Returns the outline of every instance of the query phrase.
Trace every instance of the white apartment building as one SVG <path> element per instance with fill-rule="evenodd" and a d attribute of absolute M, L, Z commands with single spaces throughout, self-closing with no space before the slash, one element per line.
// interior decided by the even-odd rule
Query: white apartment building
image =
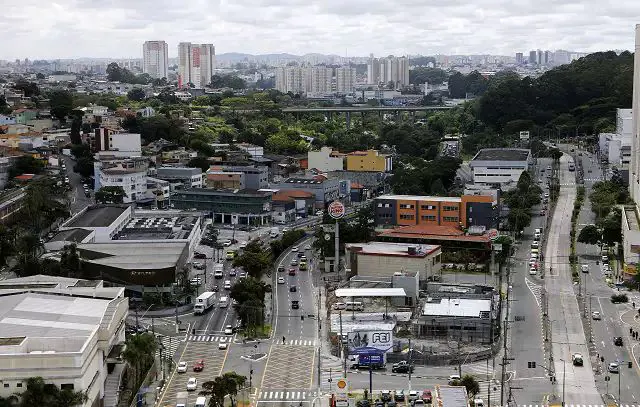
<path fill-rule="evenodd" d="M 500 187 L 506 190 L 510 189 L 516 186 L 522 172 L 527 171 L 532 164 L 532 158 L 530 150 L 526 149 L 506 148 L 486 148 L 479 151 L 469 163 L 472 171 L 473 181 L 475 185 L 481 185 Z"/>
<path fill-rule="evenodd" d="M 141 135 L 136 133 L 116 133 L 104 128 L 95 129 L 94 147 L 100 152 L 106 152 L 110 155 L 122 158 L 133 157 L 139 157 L 142 155 L 141 144 Z"/>
<path fill-rule="evenodd" d="M 125 193 L 123 203 L 131 203 L 144 198 L 147 190 L 147 180 L 148 160 L 143 158 L 134 158 L 124 159 L 113 156 L 99 156 L 99 158 L 94 164 L 94 174 L 95 182 L 94 187 L 97 192 L 101 187 L 114 186 L 122 187 Z"/>
<path fill-rule="evenodd" d="M 633 118 L 632 109 L 617 109 L 616 119 L 616 133 L 599 133 L 598 138 L 599 150 L 602 157 L 606 158 L 609 164 L 617 167 L 628 168 L 631 162 L 632 139 L 633 129 Z"/>
<path fill-rule="evenodd" d="M 356 69 L 349 67 L 340 67 L 336 69 L 336 91 L 339 93 L 351 93 L 354 91 L 356 83 Z"/>
<path fill-rule="evenodd" d="M 3 384 L 0 388 L 0 398 L 25 391 L 27 379 L 38 376 L 62 389 L 85 392 L 88 400 L 80 406 L 116 405 L 125 366 L 118 350 L 125 341 L 125 322 L 128 312 L 128 300 L 124 295 L 125 288 L 104 287 L 101 281 L 82 280 L 41 275 L 5 280 L 0 283 L 0 330 L 2 337 L 0 344 L 0 375 Z M 20 286 L 20 291 L 14 288 Z"/>
<path fill-rule="evenodd" d="M 639 137 L 640 133 L 640 24 L 636 24 L 635 31 L 635 45 L 634 64 L 633 87 L 632 116 L 632 135 L 631 160 L 629 172 L 629 186 L 632 199 L 638 204 L 640 200 L 640 141 Z"/>
<path fill-rule="evenodd" d="M 178 81 L 180 87 L 186 87 L 189 83 L 193 84 L 196 88 L 202 88 L 211 82 L 211 78 L 213 74 L 216 65 L 215 58 L 215 48 L 213 44 L 195 44 L 184 42 L 178 44 L 178 70 L 179 77 Z"/>
<path fill-rule="evenodd" d="M 393 82 L 396 87 L 409 86 L 409 61 L 407 57 L 399 57 L 389 56 L 385 58 L 375 58 L 371 55 L 368 62 L 367 70 L 368 76 L 366 81 L 370 84 L 386 84 Z"/>
<path fill-rule="evenodd" d="M 309 93 L 317 94 L 320 93 L 331 93 L 332 89 L 333 69 L 321 66 L 316 66 L 314 67 L 306 68 L 306 75 L 307 79 L 306 90 Z"/>
<path fill-rule="evenodd" d="M 153 78 L 168 78 L 168 44 L 164 41 L 146 41 L 143 45 L 143 72 L 148 74 Z"/>
<path fill-rule="evenodd" d="M 324 146 L 318 151 L 308 151 L 308 168 L 311 169 L 315 168 L 321 172 L 340 171 L 344 170 L 344 166 L 345 154 L 335 151 L 330 147 Z"/>
<path fill-rule="evenodd" d="M 293 92 L 294 94 L 306 92 L 306 79 L 305 68 L 295 67 L 281 67 L 276 69 L 276 80 L 275 89 L 283 93 Z"/>

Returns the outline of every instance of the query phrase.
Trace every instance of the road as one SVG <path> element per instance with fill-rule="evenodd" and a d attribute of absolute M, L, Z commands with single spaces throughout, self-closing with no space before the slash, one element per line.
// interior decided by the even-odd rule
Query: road
<path fill-rule="evenodd" d="M 284 271 L 276 273 L 274 291 L 275 310 L 272 342 L 269 348 L 257 393 L 257 403 L 289 405 L 293 403 L 310 403 L 317 394 L 313 389 L 317 355 L 317 313 L 314 280 L 315 259 L 311 250 L 306 250 L 312 240 L 308 239 L 282 256 L 275 268 L 283 267 Z M 300 270 L 298 265 L 301 255 L 307 256 L 308 270 Z M 292 301 L 298 301 L 299 309 L 292 309 Z M 295 275 L 288 274 L 291 268 Z M 293 286 L 297 287 L 295 291 L 290 291 Z"/>
<path fill-rule="evenodd" d="M 632 294 L 629 304 L 614 304 L 609 300 L 612 294 L 617 293 L 617 289 L 606 284 L 602 268 L 600 247 L 578 243 L 577 248 L 580 264 L 589 265 L 589 273 L 581 273 L 583 295 L 581 299 L 587 310 L 585 319 L 588 338 L 592 340 L 591 351 L 597 356 L 593 359 L 599 369 L 596 379 L 599 392 L 611 395 L 611 399 L 624 404 L 640 403 L 640 374 L 637 357 L 640 352 L 640 343 L 629 336 L 629 327 L 639 331 L 640 326 L 633 316 L 638 314 L 631 304 L 640 305 L 640 299 L 636 293 Z M 578 220 L 578 230 L 588 224 L 595 223 L 595 216 L 591 210 L 588 198 L 593 184 L 601 180 L 603 176 L 602 170 L 595 156 L 584 151 L 580 151 L 576 159 L 581 160 L 584 171 L 586 198 Z M 606 370 L 610 362 L 622 363 L 621 374 L 609 374 Z M 623 337 L 624 346 L 613 346 L 613 337 Z M 593 320 L 591 315 L 594 310 L 600 312 L 602 320 Z M 628 361 L 632 361 L 632 369 L 628 368 Z M 605 361 L 597 359 L 601 356 Z M 604 380 L 608 376 L 610 381 Z"/>
<path fill-rule="evenodd" d="M 72 215 L 79 212 L 87 206 L 93 204 L 93 198 L 85 195 L 82 183 L 82 177 L 77 173 L 72 170 L 76 162 L 69 157 L 63 156 L 63 158 L 66 168 L 66 175 L 69 179 L 71 190 L 69 193 L 70 197 L 70 210 Z"/>
<path fill-rule="evenodd" d="M 566 404 L 594 405 L 603 403 L 596 386 L 590 358 L 586 357 L 589 351 L 575 293 L 571 270 L 569 263 L 571 216 L 576 195 L 575 174 L 568 170 L 569 156 L 566 154 L 561 157 L 559 170 L 560 192 L 549 231 L 546 249 L 546 270 L 545 285 L 548 301 L 548 316 L 551 328 L 551 338 L 553 359 L 549 365 L 555 372 L 556 381 L 553 393 Z M 573 367 L 572 356 L 575 352 L 584 355 L 584 367 Z"/>

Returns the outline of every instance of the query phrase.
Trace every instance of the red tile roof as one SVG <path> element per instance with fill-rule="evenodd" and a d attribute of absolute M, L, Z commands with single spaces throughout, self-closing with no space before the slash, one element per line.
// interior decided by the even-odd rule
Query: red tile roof
<path fill-rule="evenodd" d="M 403 226 L 377 233 L 380 237 L 411 238 L 417 239 L 424 238 L 437 239 L 439 240 L 468 241 L 483 242 L 488 243 L 491 239 L 486 235 L 465 235 L 463 231 L 451 226 L 429 225 L 413 225 L 409 226 Z"/>
<path fill-rule="evenodd" d="M 272 200 L 277 201 L 288 201 L 292 199 L 309 199 L 314 198 L 314 194 L 310 192 L 306 191 L 298 190 L 281 190 L 276 193 L 272 195 Z"/>
<path fill-rule="evenodd" d="M 32 179 L 36 175 L 32 174 L 21 174 L 23 175 L 16 176 L 15 179 L 21 181 L 28 181 Z"/>
<path fill-rule="evenodd" d="M 354 182 L 352 182 L 351 185 L 351 189 L 363 189 L 364 187 L 364 185 Z"/>

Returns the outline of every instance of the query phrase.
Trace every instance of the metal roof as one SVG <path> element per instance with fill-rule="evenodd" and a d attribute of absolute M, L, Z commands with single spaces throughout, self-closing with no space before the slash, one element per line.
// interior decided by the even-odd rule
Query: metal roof
<path fill-rule="evenodd" d="M 336 297 L 406 297 L 405 289 L 401 288 L 341 288 L 335 290 Z"/>

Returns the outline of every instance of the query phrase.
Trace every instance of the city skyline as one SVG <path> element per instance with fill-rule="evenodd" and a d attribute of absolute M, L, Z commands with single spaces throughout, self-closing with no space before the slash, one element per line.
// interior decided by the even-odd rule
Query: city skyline
<path fill-rule="evenodd" d="M 177 46 L 179 42 L 214 43 L 220 53 L 237 52 L 254 54 L 275 53 L 303 54 L 311 52 L 344 56 L 389 55 L 479 54 L 508 55 L 531 49 L 569 49 L 587 52 L 615 49 L 633 49 L 634 16 L 640 11 L 639 4 L 565 4 L 557 0 L 548 0 L 528 6 L 516 6 L 504 0 L 478 0 L 472 5 L 443 4 L 430 6 L 427 21 L 422 4 L 408 0 L 400 4 L 378 1 L 363 3 L 359 1 L 339 5 L 329 2 L 282 0 L 267 3 L 257 0 L 211 4 L 185 4 L 113 1 L 108 4 L 83 0 L 72 4 L 70 0 L 47 4 L 34 0 L 27 0 L 23 3 L 6 5 L 0 28 L 7 38 L 16 38 L 20 41 L 9 41 L 0 51 L 0 59 L 130 58 L 140 57 L 140 44 L 150 40 L 165 40 L 169 46 L 169 58 L 177 57 Z M 97 15 L 101 24 L 94 24 Z"/>

